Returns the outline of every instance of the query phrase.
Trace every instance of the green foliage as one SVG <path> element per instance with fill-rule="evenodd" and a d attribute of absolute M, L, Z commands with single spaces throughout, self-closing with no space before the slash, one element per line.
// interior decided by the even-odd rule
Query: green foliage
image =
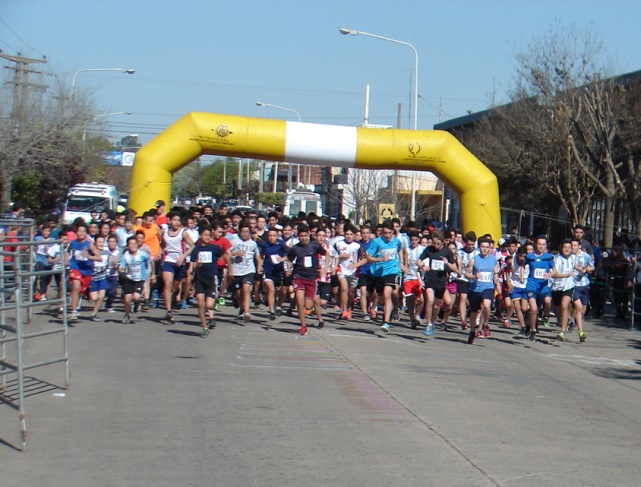
<path fill-rule="evenodd" d="M 39 200 L 39 192 L 41 179 L 39 172 L 28 172 L 14 175 L 12 179 L 11 197 L 13 202 L 19 201 L 30 208 L 36 210 L 41 206 Z"/>
<path fill-rule="evenodd" d="M 268 193 L 264 192 L 255 194 L 255 200 L 257 203 L 261 203 L 265 205 L 270 205 L 275 206 L 283 204 L 285 193 L 279 192 L 275 193 L 267 192 Z"/>
<path fill-rule="evenodd" d="M 208 167 L 202 178 L 201 183 L 202 193 L 219 198 L 225 199 L 234 196 L 235 192 L 235 184 L 232 183 L 238 179 L 238 162 L 228 157 L 225 161 L 220 160 Z"/>

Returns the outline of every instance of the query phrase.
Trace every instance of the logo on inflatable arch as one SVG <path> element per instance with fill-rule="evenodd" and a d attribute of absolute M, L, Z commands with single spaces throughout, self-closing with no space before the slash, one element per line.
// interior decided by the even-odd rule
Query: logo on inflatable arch
<path fill-rule="evenodd" d="M 414 143 L 410 143 L 408 146 L 408 150 L 411 155 L 416 156 L 421 152 L 422 147 L 420 143 L 416 142 Z"/>
<path fill-rule="evenodd" d="M 232 134 L 233 134 L 226 125 L 220 125 L 214 129 L 210 129 L 214 132 L 221 138 L 224 138 Z"/>

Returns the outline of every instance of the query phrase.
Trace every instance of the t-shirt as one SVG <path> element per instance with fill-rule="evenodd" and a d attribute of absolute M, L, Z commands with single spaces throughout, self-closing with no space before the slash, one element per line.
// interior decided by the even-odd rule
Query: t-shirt
<path fill-rule="evenodd" d="M 432 289 L 439 289 L 444 288 L 448 277 L 448 271 L 444 259 L 451 264 L 455 263 L 455 258 L 451 251 L 448 247 L 443 247 L 438 250 L 433 246 L 429 246 L 421 253 L 420 260 L 425 261 L 427 258 L 430 261 L 426 262 L 429 268 L 425 275 L 425 286 Z"/>
<path fill-rule="evenodd" d="M 400 274 L 400 264 L 398 254 L 402 249 L 402 245 L 400 241 L 394 237 L 388 242 L 382 237 L 376 237 L 367 250 L 367 254 L 377 258 L 381 258 L 386 255 L 388 256 L 388 261 L 375 262 L 371 263 L 370 270 L 370 275 L 377 277 Z"/>
<path fill-rule="evenodd" d="M 545 253 L 538 255 L 534 253 L 530 253 L 525 255 L 525 264 L 529 270 L 529 274 L 527 278 L 526 290 L 531 291 L 535 291 L 547 284 L 547 278 L 545 274 L 551 271 L 554 267 L 554 256 L 549 253 Z"/>
<path fill-rule="evenodd" d="M 260 242 L 259 246 L 264 257 L 263 263 L 263 267 L 265 275 L 281 275 L 284 271 L 284 263 L 278 259 L 287 256 L 289 249 L 281 239 L 274 244 L 270 244 L 266 241 Z"/>
<path fill-rule="evenodd" d="M 223 236 L 216 240 L 211 240 L 210 242 L 211 244 L 220 246 L 225 253 L 233 246 L 230 240 Z M 221 256 L 217 262 L 219 270 L 224 269 L 227 264 L 225 260 Z"/>
<path fill-rule="evenodd" d="M 242 276 L 253 273 L 256 273 L 255 261 L 255 257 L 258 253 L 258 248 L 256 242 L 250 239 L 251 240 L 244 241 L 240 238 L 234 241 L 231 248 L 231 253 L 240 252 L 244 252 L 244 254 L 239 256 L 233 256 L 231 260 L 232 264 L 232 271 L 234 276 Z"/>
<path fill-rule="evenodd" d="M 327 251 L 317 241 L 310 241 L 307 245 L 303 245 L 299 242 L 288 250 L 288 260 L 294 262 L 293 273 L 295 277 L 310 280 L 316 280 L 319 276 L 319 255 L 326 255 Z"/>
<path fill-rule="evenodd" d="M 148 264 L 152 258 L 146 252 L 138 251 L 134 254 L 127 252 L 121 257 L 120 268 L 124 269 L 125 277 L 133 281 L 145 281 L 148 276 Z"/>
<path fill-rule="evenodd" d="M 212 244 L 211 242 L 208 244 L 195 247 L 191 254 L 191 261 L 195 264 L 193 265 L 200 264 L 197 269 L 195 275 L 196 278 L 212 278 L 218 274 L 218 266 L 217 261 L 225 252 L 220 245 Z"/>
<path fill-rule="evenodd" d="M 357 269 L 350 269 L 349 266 L 358 262 L 359 252 L 361 249 L 361 245 L 357 242 L 354 241 L 349 244 L 344 240 L 336 242 L 335 247 L 339 255 L 342 254 L 349 254 L 348 258 L 344 260 L 339 260 L 339 271 L 345 276 L 355 276 Z"/>
<path fill-rule="evenodd" d="M 93 261 L 82 254 L 83 250 L 90 254 L 91 252 L 90 248 L 92 242 L 86 239 L 81 242 L 77 240 L 71 241 L 69 244 L 70 254 L 70 269 L 79 271 L 84 276 L 91 276 L 93 272 Z"/>

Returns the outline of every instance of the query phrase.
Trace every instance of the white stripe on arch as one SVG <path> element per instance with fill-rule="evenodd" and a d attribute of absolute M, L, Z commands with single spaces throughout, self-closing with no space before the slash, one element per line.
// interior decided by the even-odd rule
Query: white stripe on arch
<path fill-rule="evenodd" d="M 326 166 L 354 167 L 356 155 L 357 141 L 357 132 L 355 127 L 349 127 L 293 122 L 286 122 L 286 144 L 284 161 L 294 163 L 303 163 Z"/>

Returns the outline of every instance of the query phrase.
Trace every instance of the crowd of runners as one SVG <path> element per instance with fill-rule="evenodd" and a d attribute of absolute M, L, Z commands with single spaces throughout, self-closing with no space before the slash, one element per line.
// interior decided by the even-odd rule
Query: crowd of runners
<path fill-rule="evenodd" d="M 462 234 L 455 229 L 439 230 L 393 219 L 376 224 L 355 225 L 349 221 L 310 214 L 287 219 L 277 211 L 266 213 L 217 210 L 208 205 L 189 208 L 175 207 L 167 214 L 165 201 L 158 201 L 155 208 L 138 215 L 126 211 L 110 218 L 109 213 L 93 214 L 90 222 L 76 221 L 73 225 L 60 227 L 52 217 L 37 232 L 36 264 L 39 271 L 67 266 L 70 325 L 78 321 L 83 298 L 91 303 L 88 319 L 100 323 L 102 313 L 116 313 L 116 307 L 124 309 L 122 324 L 129 325 L 152 307 L 163 309 L 166 323 L 175 323 L 174 313 L 197 309 L 204 339 L 216 325 L 215 312 L 221 306 L 233 304 L 244 323 L 257 319 L 251 312 L 265 305 L 268 321 L 278 320 L 281 315 L 298 316 L 301 336 L 307 334 L 308 320 L 315 320 L 317 329 L 323 329 L 327 320 L 368 322 L 387 335 L 393 326 L 404 326 L 429 336 L 454 326 L 469 331 L 468 344 L 491 335 L 491 325 L 512 329 L 534 341 L 540 327 L 549 328 L 551 312 L 555 314 L 559 340 L 565 341 L 576 326 L 580 343 L 587 339 L 582 323 L 589 297 L 590 274 L 595 269 L 593 249 L 580 227 L 552 253 L 545 235 L 523 244 L 516 238 L 496 242 L 492 235 Z M 46 300 L 51 279 L 44 277 L 36 284 L 35 299 Z"/>

